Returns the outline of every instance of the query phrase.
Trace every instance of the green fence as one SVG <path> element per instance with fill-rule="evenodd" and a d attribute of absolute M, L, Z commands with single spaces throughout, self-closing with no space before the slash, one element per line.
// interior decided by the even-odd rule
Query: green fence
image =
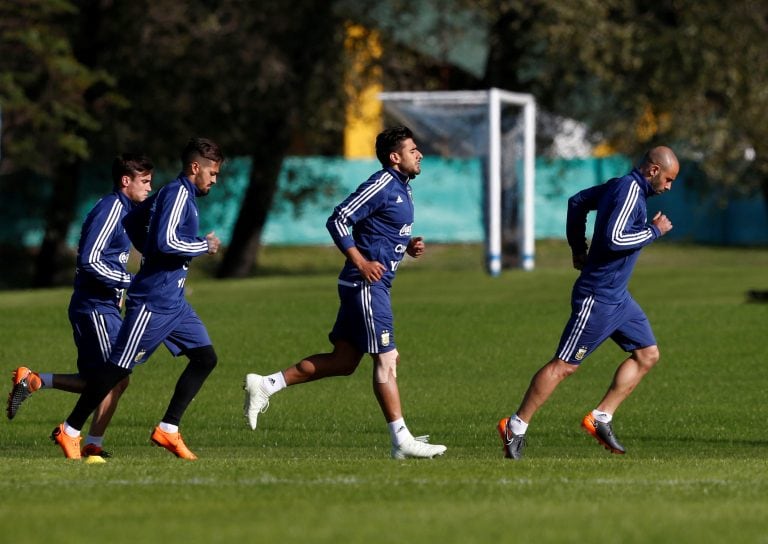
<path fill-rule="evenodd" d="M 284 163 L 278 186 L 278 192 L 263 233 L 263 243 L 278 245 L 306 245 L 331 244 L 324 222 L 334 206 L 379 167 L 376 160 L 345 160 L 340 158 L 290 157 Z M 479 160 L 424 157 L 421 174 L 412 182 L 416 212 L 414 232 L 431 242 L 481 242 L 484 238 L 484 200 L 483 163 Z M 747 245 L 768 244 L 768 212 L 761 198 L 729 198 L 697 188 L 692 170 L 684 166 L 671 192 L 649 201 L 649 215 L 661 208 L 671 217 L 675 226 L 668 239 L 701 243 Z M 535 222 L 536 238 L 565 238 L 566 199 L 577 191 L 628 171 L 632 164 L 624 157 L 615 156 L 599 159 L 553 160 L 538 159 L 536 165 Z M 3 198 L 0 203 L 3 228 L 0 233 L 0 243 L 33 247 L 41 242 L 51 185 L 38 178 L 2 179 Z M 250 159 L 236 158 L 225 163 L 217 185 L 206 198 L 200 200 L 201 232 L 215 230 L 225 244 L 230 238 L 248 180 Z M 98 198 L 109 190 L 109 165 L 88 165 L 84 170 L 76 217 L 71 226 L 68 240 L 75 247 L 81 221 Z M 177 172 L 156 172 L 154 187 L 156 191 Z"/>

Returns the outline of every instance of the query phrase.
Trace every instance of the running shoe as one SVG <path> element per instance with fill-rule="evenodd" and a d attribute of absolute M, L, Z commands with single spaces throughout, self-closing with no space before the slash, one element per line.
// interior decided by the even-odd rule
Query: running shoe
<path fill-rule="evenodd" d="M 244 414 L 252 430 L 255 430 L 257 426 L 257 421 L 259 414 L 266 412 L 269 406 L 269 395 L 261 384 L 264 377 L 258 374 L 251 373 L 246 375 L 244 386 L 245 395 L 244 404 Z"/>
<path fill-rule="evenodd" d="M 612 453 L 619 454 L 624 454 L 626 450 L 620 443 L 614 433 L 611 423 L 605 423 L 597 421 L 590 411 L 583 419 L 581 423 L 582 428 L 596 439 L 603 446 Z"/>
<path fill-rule="evenodd" d="M 12 388 L 7 401 L 7 416 L 9 420 L 14 418 L 22 402 L 41 387 L 42 383 L 38 374 L 26 367 L 22 366 L 15 369 L 12 375 Z"/>
<path fill-rule="evenodd" d="M 62 423 L 54 429 L 50 436 L 51 440 L 60 446 L 63 451 L 66 458 L 71 459 L 81 459 L 81 451 L 80 447 L 81 437 L 70 437 L 64 430 L 64 424 Z"/>
<path fill-rule="evenodd" d="M 428 435 L 425 436 L 413 437 L 397 446 L 393 445 L 391 452 L 392 458 L 400 460 L 410 458 L 432 458 L 443 455 L 448 448 L 443 445 L 428 444 Z"/>
<path fill-rule="evenodd" d="M 497 430 L 502 441 L 503 445 L 503 450 L 506 458 L 517 460 L 522 459 L 524 450 L 526 445 L 525 435 L 523 434 L 517 435 L 511 432 L 508 427 L 509 418 L 502 418 L 497 425 Z"/>
<path fill-rule="evenodd" d="M 179 432 L 173 433 L 167 433 L 158 426 L 156 426 L 151 436 L 151 440 L 153 443 L 166 449 L 178 457 L 187 460 L 196 460 L 197 456 L 187 448 Z"/>
<path fill-rule="evenodd" d="M 104 458 L 108 458 L 113 457 L 111 453 L 98 446 L 94 444 L 88 443 L 83 448 L 81 452 L 82 456 L 85 457 L 96 456 Z"/>

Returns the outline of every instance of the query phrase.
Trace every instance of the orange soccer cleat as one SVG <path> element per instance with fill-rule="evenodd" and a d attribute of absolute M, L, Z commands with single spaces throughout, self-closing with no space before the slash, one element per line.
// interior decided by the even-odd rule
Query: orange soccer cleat
<path fill-rule="evenodd" d="M 617 454 L 625 454 L 625 448 L 621 445 L 613 431 L 611 423 L 604 423 L 596 420 L 592 413 L 588 413 L 583 419 L 581 423 L 582 428 L 589 434 L 593 436 L 600 444 L 612 453 Z"/>
<path fill-rule="evenodd" d="M 96 457 L 108 458 L 113 456 L 108 452 L 101 448 L 101 447 L 91 443 L 87 443 L 83 448 L 81 453 L 83 457 L 98 456 Z"/>
<path fill-rule="evenodd" d="M 187 448 L 179 432 L 173 433 L 167 433 L 158 426 L 156 426 L 151 436 L 151 440 L 153 443 L 166 449 L 178 457 L 183 459 L 192 460 L 196 460 L 197 456 Z"/>
<path fill-rule="evenodd" d="M 60 446 L 63 451 L 66 458 L 71 459 L 81 459 L 81 452 L 80 447 L 81 437 L 70 437 L 64 430 L 64 424 L 62 423 L 54 429 L 51 435 L 51 440 Z"/>
<path fill-rule="evenodd" d="M 497 425 L 497 430 L 502 441 L 503 445 L 503 450 L 506 458 L 517 460 L 522 459 L 526 443 L 525 434 L 517 435 L 511 432 L 508 427 L 509 418 L 502 418 Z"/>
<path fill-rule="evenodd" d="M 9 420 L 14 418 L 22 402 L 41 387 L 42 382 L 38 374 L 26 367 L 22 366 L 15 369 L 12 375 L 12 388 L 7 401 L 7 416 Z"/>

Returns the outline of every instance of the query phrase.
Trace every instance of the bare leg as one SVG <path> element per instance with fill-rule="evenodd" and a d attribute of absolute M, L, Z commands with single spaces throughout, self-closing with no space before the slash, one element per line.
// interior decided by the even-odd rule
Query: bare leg
<path fill-rule="evenodd" d="M 395 374 L 387 371 L 387 381 L 383 381 L 379 367 L 383 364 L 381 358 L 387 356 L 387 354 L 378 354 L 372 355 L 373 361 L 373 388 L 375 396 L 385 418 L 388 423 L 403 418 L 399 391 Z M 394 362 L 395 366 L 399 363 L 399 354 Z"/>
<path fill-rule="evenodd" d="M 570 364 L 556 357 L 540 369 L 533 377 L 528 389 L 525 394 L 522 402 L 516 413 L 524 422 L 529 423 L 536 412 L 546 401 L 551 395 L 559 384 L 567 377 L 574 373 L 579 366 Z"/>
<path fill-rule="evenodd" d="M 122 394 L 129 384 L 129 377 L 126 377 L 113 388 L 95 410 L 89 431 L 89 435 L 99 437 L 103 436 L 110 421 L 117 407 L 118 402 Z"/>
<path fill-rule="evenodd" d="M 631 356 L 620 365 L 607 392 L 597 407 L 598 410 L 613 414 L 624 400 L 630 395 L 643 378 L 658 361 L 660 356 L 658 347 L 654 345 L 633 351 Z"/>
<path fill-rule="evenodd" d="M 305 358 L 296 364 L 282 371 L 287 385 L 293 385 L 330 377 L 351 375 L 357 368 L 364 354 L 346 341 L 337 341 L 332 353 L 316 354 Z"/>

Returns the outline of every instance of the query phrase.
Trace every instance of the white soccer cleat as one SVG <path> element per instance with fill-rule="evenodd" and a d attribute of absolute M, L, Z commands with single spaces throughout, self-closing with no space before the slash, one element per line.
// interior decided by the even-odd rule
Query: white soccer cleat
<path fill-rule="evenodd" d="M 267 411 L 269 405 L 269 395 L 261 385 L 263 378 L 261 375 L 252 373 L 246 375 L 244 386 L 245 395 L 244 404 L 244 414 L 252 430 L 256 430 L 258 415 Z"/>
<path fill-rule="evenodd" d="M 422 458 L 432 458 L 438 456 L 443 455 L 447 449 L 445 445 L 428 444 L 428 435 L 423 436 L 415 437 L 397 446 L 392 447 L 391 455 L 393 459 Z"/>

